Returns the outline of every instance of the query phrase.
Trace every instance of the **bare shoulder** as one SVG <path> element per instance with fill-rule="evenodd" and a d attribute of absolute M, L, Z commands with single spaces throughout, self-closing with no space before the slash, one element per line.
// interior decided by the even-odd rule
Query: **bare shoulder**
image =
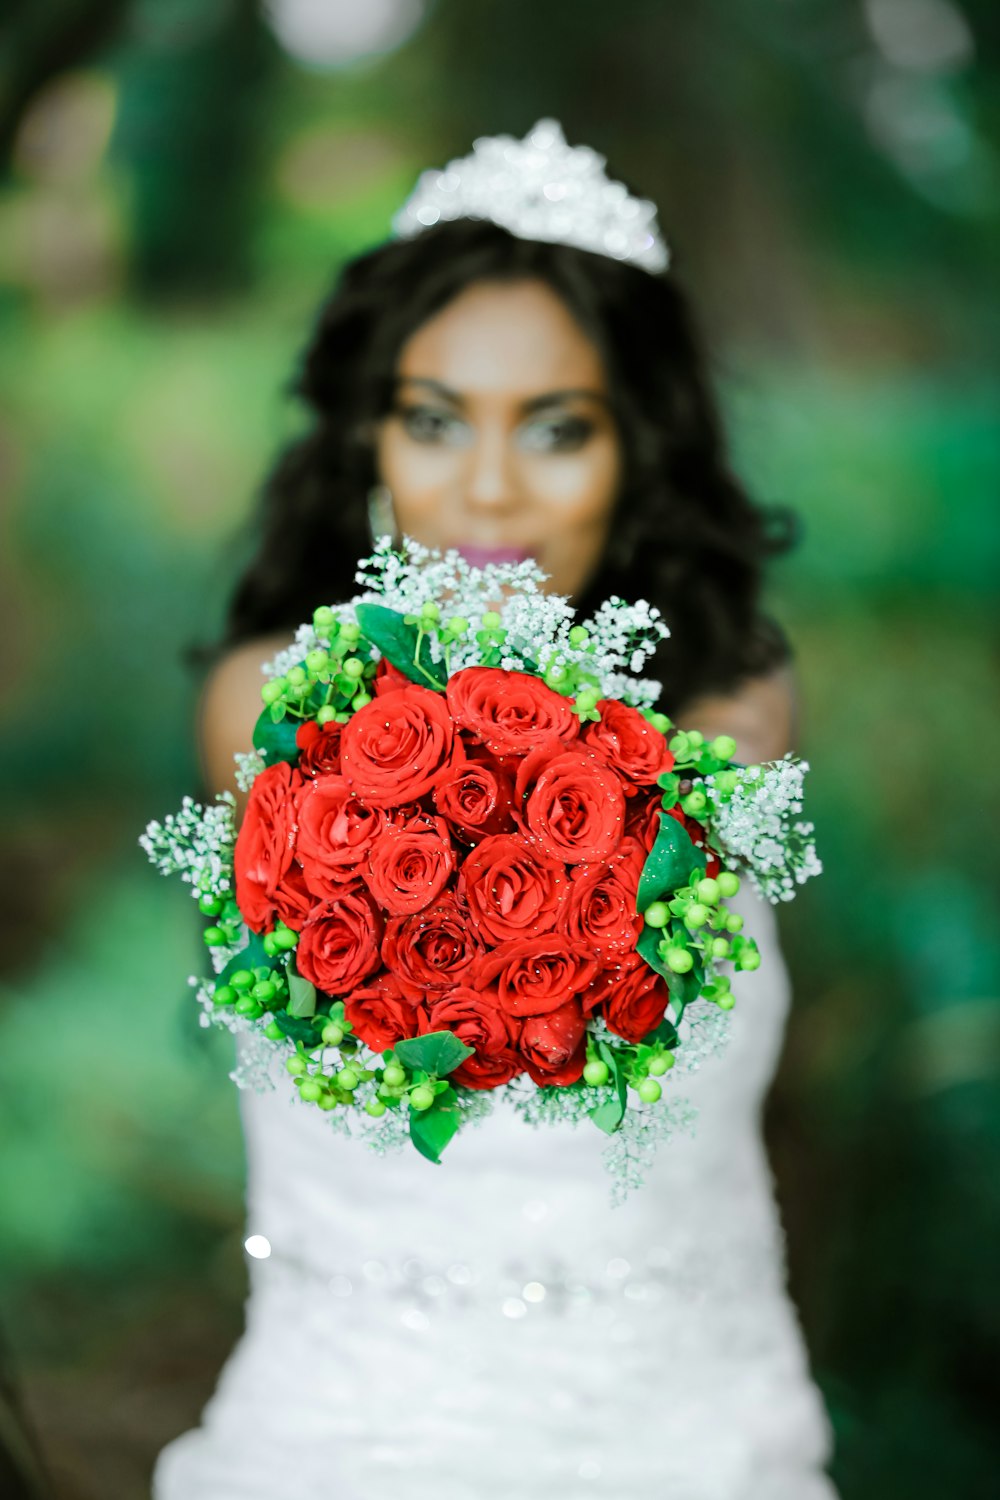
<path fill-rule="evenodd" d="M 253 729 L 262 708 L 261 689 L 266 680 L 261 669 L 263 664 L 291 643 L 290 632 L 256 638 L 237 646 L 223 656 L 211 669 L 201 691 L 196 712 L 196 736 L 204 783 L 211 793 L 227 790 L 236 791 L 234 754 L 251 749 Z"/>
<path fill-rule="evenodd" d="M 770 672 L 747 679 L 731 692 L 705 694 L 690 701 L 677 716 L 679 727 L 700 729 L 707 736 L 729 733 L 737 742 L 737 759 L 746 764 L 776 759 L 795 749 L 797 738 L 797 695 L 795 670 L 792 664 L 786 663 Z"/>

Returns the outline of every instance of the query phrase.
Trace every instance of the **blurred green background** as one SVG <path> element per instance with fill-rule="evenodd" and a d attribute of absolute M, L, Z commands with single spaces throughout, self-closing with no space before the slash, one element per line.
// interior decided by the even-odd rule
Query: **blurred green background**
<path fill-rule="evenodd" d="M 317 305 L 342 259 L 380 240 L 419 168 L 465 152 L 475 134 L 523 131 L 549 114 L 660 205 L 661 220 L 707 331 L 739 469 L 760 499 L 790 502 L 803 518 L 803 544 L 774 570 L 771 602 L 797 644 L 810 798 L 827 872 L 781 915 L 796 1001 L 766 1124 L 787 1230 L 792 1287 L 838 1438 L 834 1475 L 846 1500 L 995 1496 L 996 1257 L 1000 1170 L 996 581 L 1000 574 L 1000 314 L 992 281 L 1000 256 L 1000 12 L 991 0 L 700 0 L 437 0 L 8 0 L 0 37 L 0 482 L 4 493 L 0 623 L 5 650 L 0 1032 L 0 1337 L 62 1500 L 129 1500 L 146 1494 L 154 1452 L 196 1418 L 242 1322 L 242 1150 L 227 1040 L 199 1030 L 184 977 L 200 960 L 191 900 L 149 868 L 135 838 L 196 784 L 191 721 L 197 681 L 180 661 L 186 643 L 211 637 L 246 544 L 240 530 L 268 461 L 301 420 L 283 393 Z"/>

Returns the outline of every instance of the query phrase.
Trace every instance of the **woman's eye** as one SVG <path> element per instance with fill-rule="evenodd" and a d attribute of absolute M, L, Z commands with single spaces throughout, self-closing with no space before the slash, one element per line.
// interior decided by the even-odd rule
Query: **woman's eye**
<path fill-rule="evenodd" d="M 520 437 L 521 445 L 529 450 L 541 452 L 565 452 L 577 450 L 588 441 L 594 430 L 592 422 L 582 417 L 570 416 L 560 416 L 535 420 L 522 426 Z"/>
<path fill-rule="evenodd" d="M 426 443 L 444 442 L 452 446 L 462 446 L 466 440 L 467 432 L 466 424 L 452 413 L 443 409 L 421 406 L 401 408 L 399 415 L 405 432 L 417 442 Z"/>

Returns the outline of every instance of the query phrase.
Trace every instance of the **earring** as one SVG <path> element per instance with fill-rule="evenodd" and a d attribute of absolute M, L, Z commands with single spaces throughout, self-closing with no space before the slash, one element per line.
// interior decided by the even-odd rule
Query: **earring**
<path fill-rule="evenodd" d="M 368 493 L 367 502 L 368 522 L 373 544 L 377 543 L 382 538 L 387 536 L 391 539 L 396 539 L 397 527 L 390 489 L 385 485 L 380 483 L 373 486 Z"/>

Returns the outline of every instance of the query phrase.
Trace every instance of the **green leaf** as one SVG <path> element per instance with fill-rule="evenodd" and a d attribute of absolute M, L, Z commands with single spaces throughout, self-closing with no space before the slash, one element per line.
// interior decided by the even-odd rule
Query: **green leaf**
<path fill-rule="evenodd" d="M 416 627 L 407 623 L 402 615 L 382 605 L 367 603 L 356 605 L 356 618 L 363 634 L 393 666 L 413 681 L 423 686 L 443 692 L 447 684 L 447 670 L 443 662 L 437 664 L 432 661 L 426 637 L 421 638 Z"/>
<path fill-rule="evenodd" d="M 438 1077 L 448 1074 L 467 1058 L 473 1055 L 474 1049 L 467 1046 L 450 1031 L 444 1030 L 397 1042 L 394 1049 L 396 1057 L 406 1067 L 413 1071 L 422 1070 Z"/>
<path fill-rule="evenodd" d="M 312 1050 L 320 1045 L 319 1039 L 310 1019 L 293 1015 L 286 1011 L 276 1011 L 274 1015 L 274 1020 L 286 1037 L 296 1042 L 301 1042 L 307 1050 Z"/>
<path fill-rule="evenodd" d="M 704 852 L 695 847 L 683 826 L 674 818 L 661 812 L 659 832 L 644 865 L 637 892 L 637 910 L 642 912 L 653 902 L 671 895 L 675 889 L 686 884 L 692 867 L 705 868 L 706 860 Z"/>
<path fill-rule="evenodd" d="M 450 1088 L 439 1095 L 431 1107 L 423 1111 L 410 1110 L 410 1134 L 413 1144 L 420 1153 L 433 1163 L 440 1164 L 441 1154 L 459 1129 L 461 1124 L 461 1114 L 454 1089 Z"/>
<path fill-rule="evenodd" d="M 272 765 L 284 760 L 293 764 L 298 760 L 299 752 L 295 737 L 299 721 L 286 718 L 277 723 L 272 722 L 270 709 L 265 709 L 258 718 L 253 735 L 253 746 L 264 758 L 267 764 Z"/>
<path fill-rule="evenodd" d="M 694 967 L 685 974 L 678 974 L 668 971 L 667 976 L 675 1022 L 679 1024 L 687 1005 L 698 997 L 704 978 L 703 968 L 697 962 Z"/>
<path fill-rule="evenodd" d="M 314 984 L 301 976 L 290 963 L 287 972 L 289 992 L 289 1000 L 286 1011 L 290 1016 L 302 1018 L 312 1018 L 316 1011 L 316 989 Z"/>
<path fill-rule="evenodd" d="M 658 948 L 665 935 L 664 930 L 652 928 L 646 925 L 636 945 L 637 951 L 651 969 L 668 980 L 671 972 L 659 955 Z"/>
<path fill-rule="evenodd" d="M 604 1102 L 588 1112 L 590 1119 L 605 1133 L 613 1133 L 619 1126 L 624 1116 L 627 1105 L 627 1086 L 615 1050 L 604 1041 L 599 1041 L 597 1045 L 598 1054 L 608 1067 L 610 1072 L 610 1081 L 615 1090 L 615 1097 Z"/>
<path fill-rule="evenodd" d="M 650 1046 L 654 1043 L 659 1043 L 671 1050 L 680 1044 L 676 1027 L 666 1016 L 657 1026 L 643 1037 L 642 1044 Z"/>
<path fill-rule="evenodd" d="M 664 807 L 675 805 L 679 799 L 679 789 L 680 777 L 672 772 L 666 772 L 658 778 L 657 785 L 664 791 Z"/>
<path fill-rule="evenodd" d="M 243 969 L 253 972 L 257 967 L 264 966 L 269 973 L 278 966 L 279 960 L 266 954 L 263 948 L 261 935 L 251 931 L 247 945 L 230 960 L 216 977 L 215 982 L 216 986 L 226 984 L 233 973 Z"/>

